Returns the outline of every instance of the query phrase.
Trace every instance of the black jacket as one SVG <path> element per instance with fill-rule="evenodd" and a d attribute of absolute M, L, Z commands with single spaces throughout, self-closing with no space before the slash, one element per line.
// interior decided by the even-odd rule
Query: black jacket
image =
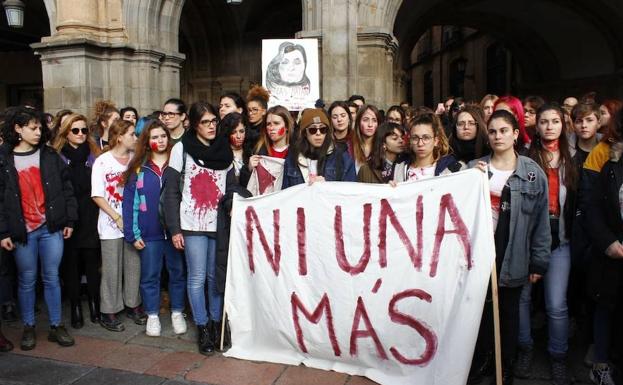
<path fill-rule="evenodd" d="M 49 232 L 55 232 L 61 230 L 65 227 L 73 227 L 78 218 L 77 211 L 77 202 L 74 196 L 69 170 L 59 155 L 51 148 L 43 145 L 40 149 L 40 169 L 45 200 L 45 210 L 46 224 Z M 27 231 L 21 205 L 21 195 L 17 170 L 14 165 L 12 148 L 7 145 L 3 145 L 0 150 L 0 239 L 11 238 L 14 242 L 25 243 L 27 239 Z"/>
<path fill-rule="evenodd" d="M 588 279 L 588 293 L 597 302 L 606 306 L 614 306 L 617 302 L 623 278 L 623 260 L 610 258 L 604 254 L 609 245 L 616 241 L 623 241 L 623 221 L 621 217 L 621 206 L 619 200 L 619 191 L 623 183 L 623 161 L 617 162 L 606 162 L 593 188 L 593 202 L 586 207 L 588 226 L 592 242 L 592 256 Z"/>

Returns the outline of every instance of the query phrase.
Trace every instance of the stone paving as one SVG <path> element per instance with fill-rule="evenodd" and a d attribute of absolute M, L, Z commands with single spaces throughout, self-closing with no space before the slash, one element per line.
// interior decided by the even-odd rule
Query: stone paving
<path fill-rule="evenodd" d="M 0 384 L 21 385 L 42 384 L 100 384 L 131 385 L 154 384 L 267 385 L 372 385 L 376 383 L 365 378 L 304 367 L 260 362 L 255 362 L 226 358 L 219 354 L 209 357 L 196 353 L 194 325 L 190 321 L 188 333 L 179 337 L 173 334 L 169 314 L 161 315 L 162 334 L 160 338 L 147 337 L 144 333 L 144 327 L 136 325 L 123 317 L 126 330 L 120 333 L 109 332 L 86 319 L 84 328 L 78 330 L 67 328 L 77 341 L 75 347 L 63 348 L 47 341 L 47 324 L 44 319 L 44 306 L 38 319 L 37 346 L 34 350 L 23 352 L 18 347 L 21 334 L 21 323 L 3 323 L 3 332 L 17 347 L 12 353 L 0 354 Z M 516 385 L 549 385 L 549 366 L 543 342 L 539 342 L 533 370 L 533 380 L 516 380 Z M 570 355 L 571 370 L 578 384 L 589 384 L 588 371 L 581 363 L 587 346 L 572 341 Z M 63 314 L 68 318 L 68 308 Z"/>

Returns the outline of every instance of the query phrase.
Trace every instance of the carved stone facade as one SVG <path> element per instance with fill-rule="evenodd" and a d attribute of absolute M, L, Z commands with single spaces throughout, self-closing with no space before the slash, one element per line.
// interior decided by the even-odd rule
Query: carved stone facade
<path fill-rule="evenodd" d="M 261 39 L 266 38 L 317 38 L 320 46 L 321 96 L 326 101 L 346 98 L 352 94 L 359 94 L 383 108 L 407 98 L 419 104 L 423 102 L 425 88 L 430 91 L 430 75 L 433 75 L 433 99 L 438 100 L 450 93 L 448 69 L 452 60 L 450 51 L 436 63 L 429 58 L 418 57 L 416 43 L 434 26 L 452 25 L 479 29 L 482 44 L 473 39 L 455 49 L 461 52 L 473 51 L 474 60 L 468 60 L 464 91 L 475 95 L 486 92 L 488 83 L 483 71 L 485 45 L 498 41 L 511 52 L 516 73 L 512 90 L 518 93 L 576 93 L 593 90 L 614 96 L 623 96 L 623 30 L 619 27 L 623 18 L 623 4 L 618 0 L 595 0 L 590 3 L 528 0 L 519 6 L 486 0 L 459 2 L 448 0 L 245 0 L 237 6 L 227 4 L 226 0 L 32 0 L 27 3 L 25 32 L 12 31 L 0 22 L 0 31 L 10 36 L 0 41 L 0 86 L 0 108 L 17 101 L 32 87 L 42 83 L 44 108 L 51 113 L 66 107 L 87 114 L 96 99 L 110 98 L 120 106 L 133 105 L 143 114 L 160 108 L 165 99 L 179 95 L 188 102 L 207 100 L 215 102 L 224 91 L 237 91 L 244 95 L 251 84 L 261 82 Z M 33 59 L 23 59 L 34 52 L 41 60 L 40 76 L 30 75 L 31 81 L 22 79 L 29 68 L 36 70 Z M 35 28 L 43 17 L 45 29 Z M 555 24 L 546 15 L 557 15 Z M 23 49 L 16 53 L 16 40 Z M 34 13 L 41 8 L 43 16 Z"/>

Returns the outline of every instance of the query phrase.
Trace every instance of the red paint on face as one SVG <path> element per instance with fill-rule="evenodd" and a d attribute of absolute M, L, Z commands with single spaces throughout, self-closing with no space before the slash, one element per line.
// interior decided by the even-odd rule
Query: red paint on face
<path fill-rule="evenodd" d="M 158 150 L 158 143 L 155 141 L 150 141 L 149 146 L 150 144 L 150 147 L 153 152 L 157 152 Z"/>
<path fill-rule="evenodd" d="M 278 132 L 277 130 L 277 135 L 280 137 L 284 135 L 285 135 L 286 131 L 286 129 L 284 125 L 283 127 L 279 128 Z"/>
<path fill-rule="evenodd" d="M 424 367 L 431 361 L 435 354 L 437 349 L 437 337 L 432 328 L 425 323 L 407 314 L 400 312 L 397 308 L 397 303 L 403 299 L 415 297 L 430 303 L 432 302 L 432 296 L 423 290 L 415 289 L 409 289 L 394 295 L 390 301 L 388 311 L 391 321 L 398 324 L 408 326 L 416 330 L 426 342 L 426 346 L 424 351 L 420 357 L 413 359 L 408 358 L 404 356 L 394 347 L 389 348 L 391 353 L 400 363 L 407 365 L 414 365 Z"/>
<path fill-rule="evenodd" d="M 36 229 L 42 225 L 45 220 L 45 195 L 43 190 L 40 169 L 33 166 L 28 168 L 24 169 L 19 172 L 19 185 L 21 196 L 22 211 L 27 230 L 31 231 Z"/>
<path fill-rule="evenodd" d="M 304 340 L 303 332 L 300 324 L 299 315 L 299 311 L 304 315 L 307 320 L 315 324 L 318 324 L 323 314 L 325 314 L 328 333 L 330 342 L 332 346 L 335 356 L 341 356 L 341 351 L 336 337 L 335 332 L 330 302 L 327 294 L 325 292 L 317 306 L 312 313 L 308 310 L 298 297 L 294 291 L 291 296 L 291 304 L 293 321 L 299 347 L 303 353 L 308 353 Z"/>
<path fill-rule="evenodd" d="M 241 138 L 236 136 L 235 134 L 231 134 L 229 138 L 230 145 L 234 147 L 235 148 L 241 148 L 244 142 L 244 137 Z"/>
<path fill-rule="evenodd" d="M 357 265 L 352 266 L 346 257 L 343 236 L 342 213 L 341 206 L 336 206 L 335 209 L 334 225 L 335 239 L 337 261 L 340 268 L 351 275 L 355 275 L 363 272 L 366 268 L 371 256 L 370 225 L 372 208 L 372 204 L 364 204 L 364 223 L 363 227 L 364 245 L 364 251 Z"/>
<path fill-rule="evenodd" d="M 246 226 L 247 250 L 250 270 L 254 273 L 255 272 L 253 252 L 253 234 L 254 228 L 256 229 L 263 249 L 269 263 L 276 276 L 279 276 L 280 266 L 280 262 L 281 252 L 279 239 L 280 227 L 279 222 L 280 220 L 279 209 L 273 210 L 273 222 L 274 244 L 274 250 L 271 250 L 268 243 L 257 214 L 253 207 L 250 206 L 245 210 Z"/>
<path fill-rule="evenodd" d="M 419 195 L 416 202 L 416 233 L 417 251 L 413 246 L 406 232 L 398 220 L 395 212 L 386 199 L 380 200 L 381 206 L 379 216 L 379 263 L 382 268 L 387 266 L 386 248 L 387 228 L 387 219 L 389 218 L 391 224 L 398 234 L 399 238 L 406 248 L 416 270 L 421 271 L 422 264 L 423 242 L 423 232 L 422 228 L 423 216 L 423 197 Z"/>
<path fill-rule="evenodd" d="M 190 181 L 190 190 L 191 196 L 195 203 L 195 207 L 194 209 L 199 215 L 203 215 L 209 211 L 217 209 L 220 200 L 222 196 L 222 191 L 218 188 L 217 181 L 214 175 L 203 168 L 199 173 L 192 177 Z"/>
<path fill-rule="evenodd" d="M 350 343 L 350 355 L 356 358 L 358 349 L 357 340 L 360 338 L 372 338 L 379 358 L 387 361 L 388 358 L 384 348 L 370 320 L 364 303 L 361 297 L 358 297 L 355 313 L 351 330 Z M 359 329 L 359 324 L 363 318 L 365 329 Z"/>

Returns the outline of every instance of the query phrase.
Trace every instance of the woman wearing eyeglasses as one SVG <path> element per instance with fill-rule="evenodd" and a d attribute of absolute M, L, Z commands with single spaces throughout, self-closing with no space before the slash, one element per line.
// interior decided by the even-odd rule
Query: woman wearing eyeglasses
<path fill-rule="evenodd" d="M 487 139 L 486 124 L 480 108 L 476 106 L 468 105 L 457 116 L 450 138 L 450 147 L 452 154 L 461 165 L 461 168 L 465 166 L 471 161 L 489 154 L 490 150 L 487 144 Z"/>
<path fill-rule="evenodd" d="M 201 354 L 209 355 L 214 353 L 220 336 L 223 301 L 223 294 L 218 292 L 216 281 L 216 239 L 218 206 L 227 189 L 236 184 L 234 173 L 229 173 L 234 159 L 229 140 L 231 132 L 225 129 L 217 130 L 217 110 L 211 105 L 204 102 L 197 102 L 192 105 L 189 112 L 190 127 L 186 135 L 172 149 L 168 167 L 165 172 L 164 193 L 164 212 L 166 226 L 171 235 L 174 247 L 185 252 L 188 273 L 187 280 L 187 292 L 195 323 L 198 329 L 198 349 Z M 208 307 L 206 308 L 206 291 L 208 298 Z"/>
<path fill-rule="evenodd" d="M 173 144 L 179 142 L 185 132 L 184 123 L 187 117 L 186 113 L 187 109 L 185 104 L 181 99 L 173 98 L 166 101 L 160 114 L 160 119 L 165 125 L 171 134 L 171 139 Z"/>
<path fill-rule="evenodd" d="M 442 174 L 447 169 L 451 172 L 458 171 L 461 167 L 453 156 L 447 155 L 449 151 L 448 139 L 447 138 L 440 120 L 437 115 L 430 113 L 425 113 L 414 118 L 410 124 L 410 132 L 408 152 L 409 158 L 395 166 L 393 182 L 397 183 L 402 182 L 426 179 Z"/>
<path fill-rule="evenodd" d="M 328 118 L 322 109 L 308 109 L 303 111 L 300 124 L 301 129 L 296 142 L 290 149 L 284 165 L 284 173 L 282 189 L 292 186 L 305 183 L 311 184 L 323 181 L 356 181 L 355 165 L 349 154 L 333 144 L 333 135 Z"/>
<path fill-rule="evenodd" d="M 55 150 L 60 154 L 70 170 L 72 184 L 78 204 L 78 220 L 72 237 L 65 242 L 65 252 L 61 267 L 64 282 L 71 305 L 71 327 L 80 329 L 84 324 L 80 296 L 81 275 L 80 266 L 84 265 L 87 282 L 88 302 L 91 322 L 99 322 L 100 318 L 99 309 L 100 269 L 100 245 L 99 238 L 92 235 L 97 234 L 97 226 L 99 209 L 91 198 L 91 172 L 96 157 L 100 154 L 100 150 L 89 134 L 86 117 L 76 114 L 71 114 L 66 117 L 52 145 Z"/>

